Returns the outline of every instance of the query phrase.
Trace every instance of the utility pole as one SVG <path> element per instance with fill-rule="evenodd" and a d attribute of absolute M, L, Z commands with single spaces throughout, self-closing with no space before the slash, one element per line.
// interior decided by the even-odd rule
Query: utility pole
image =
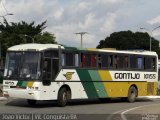
<path fill-rule="evenodd" d="M 87 32 L 81 32 L 77 33 L 74 34 L 80 34 L 81 38 L 81 49 L 83 46 L 83 35 L 88 34 Z"/>
<path fill-rule="evenodd" d="M 32 39 L 32 43 L 36 42 L 35 41 L 33 37 L 26 34 L 23 36 L 28 37 Z"/>
<path fill-rule="evenodd" d="M 148 33 L 150 38 L 150 52 L 152 49 L 151 50 L 152 46 L 152 35 L 153 31 L 154 31 L 159 28 L 160 28 L 160 26 L 159 26 L 157 27 L 156 27 L 151 30 L 150 30 L 146 28 L 141 27 L 140 29 L 141 29 L 147 30 Z"/>

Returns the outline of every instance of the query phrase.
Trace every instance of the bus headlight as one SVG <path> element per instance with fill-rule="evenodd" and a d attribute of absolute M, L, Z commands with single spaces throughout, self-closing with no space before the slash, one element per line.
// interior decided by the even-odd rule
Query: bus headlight
<path fill-rule="evenodd" d="M 8 94 L 8 91 L 3 91 L 3 94 Z"/>

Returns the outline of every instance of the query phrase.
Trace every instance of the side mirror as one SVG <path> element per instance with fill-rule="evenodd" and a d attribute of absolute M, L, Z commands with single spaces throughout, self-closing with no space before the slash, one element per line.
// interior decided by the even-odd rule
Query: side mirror
<path fill-rule="evenodd" d="M 51 85 L 51 80 L 43 80 L 42 82 L 44 86 L 48 86 Z"/>

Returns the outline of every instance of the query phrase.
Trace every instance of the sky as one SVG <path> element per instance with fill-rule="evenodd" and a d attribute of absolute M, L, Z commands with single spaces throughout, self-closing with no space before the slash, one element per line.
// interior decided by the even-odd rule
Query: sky
<path fill-rule="evenodd" d="M 79 47 L 80 45 L 80 35 L 76 35 L 75 33 L 80 32 L 88 32 L 83 37 L 83 47 L 88 47 L 92 48 L 97 46 L 102 39 L 103 41 L 106 37 L 110 36 L 110 34 L 114 32 L 131 30 L 131 31 L 135 32 L 139 31 L 144 32 L 150 32 L 156 27 L 160 26 L 160 0 L 0 0 L 0 16 L 5 15 L 7 10 L 8 13 L 12 13 L 15 15 L 10 16 L 6 16 L 6 19 L 10 22 L 16 22 L 25 21 L 29 23 L 33 21 L 37 24 L 39 24 L 46 20 L 47 20 L 47 28 L 43 31 L 48 31 L 56 36 L 56 41 L 61 44 L 66 44 L 64 45 Z M 152 36 L 160 40 L 160 28 L 152 31 Z M 140 27 L 146 28 L 141 31 Z M 0 21 L 4 21 L 1 16 Z"/>

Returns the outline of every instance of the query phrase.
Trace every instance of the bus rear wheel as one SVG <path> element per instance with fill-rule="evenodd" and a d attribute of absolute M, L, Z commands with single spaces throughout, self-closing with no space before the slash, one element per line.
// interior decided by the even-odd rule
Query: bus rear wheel
<path fill-rule="evenodd" d="M 36 102 L 38 101 L 34 100 L 27 99 L 27 103 L 31 106 L 37 105 L 36 104 Z"/>
<path fill-rule="evenodd" d="M 62 87 L 64 88 L 61 88 L 58 94 L 58 106 L 62 107 L 66 106 L 68 100 L 68 96 L 69 96 L 71 95 L 67 95 L 71 92 L 67 92 L 66 88 Z"/>
<path fill-rule="evenodd" d="M 133 86 L 131 86 L 128 92 L 128 99 L 127 97 L 128 102 L 132 102 L 131 103 L 135 101 L 137 96 L 137 92 L 138 93 L 136 88 Z"/>

